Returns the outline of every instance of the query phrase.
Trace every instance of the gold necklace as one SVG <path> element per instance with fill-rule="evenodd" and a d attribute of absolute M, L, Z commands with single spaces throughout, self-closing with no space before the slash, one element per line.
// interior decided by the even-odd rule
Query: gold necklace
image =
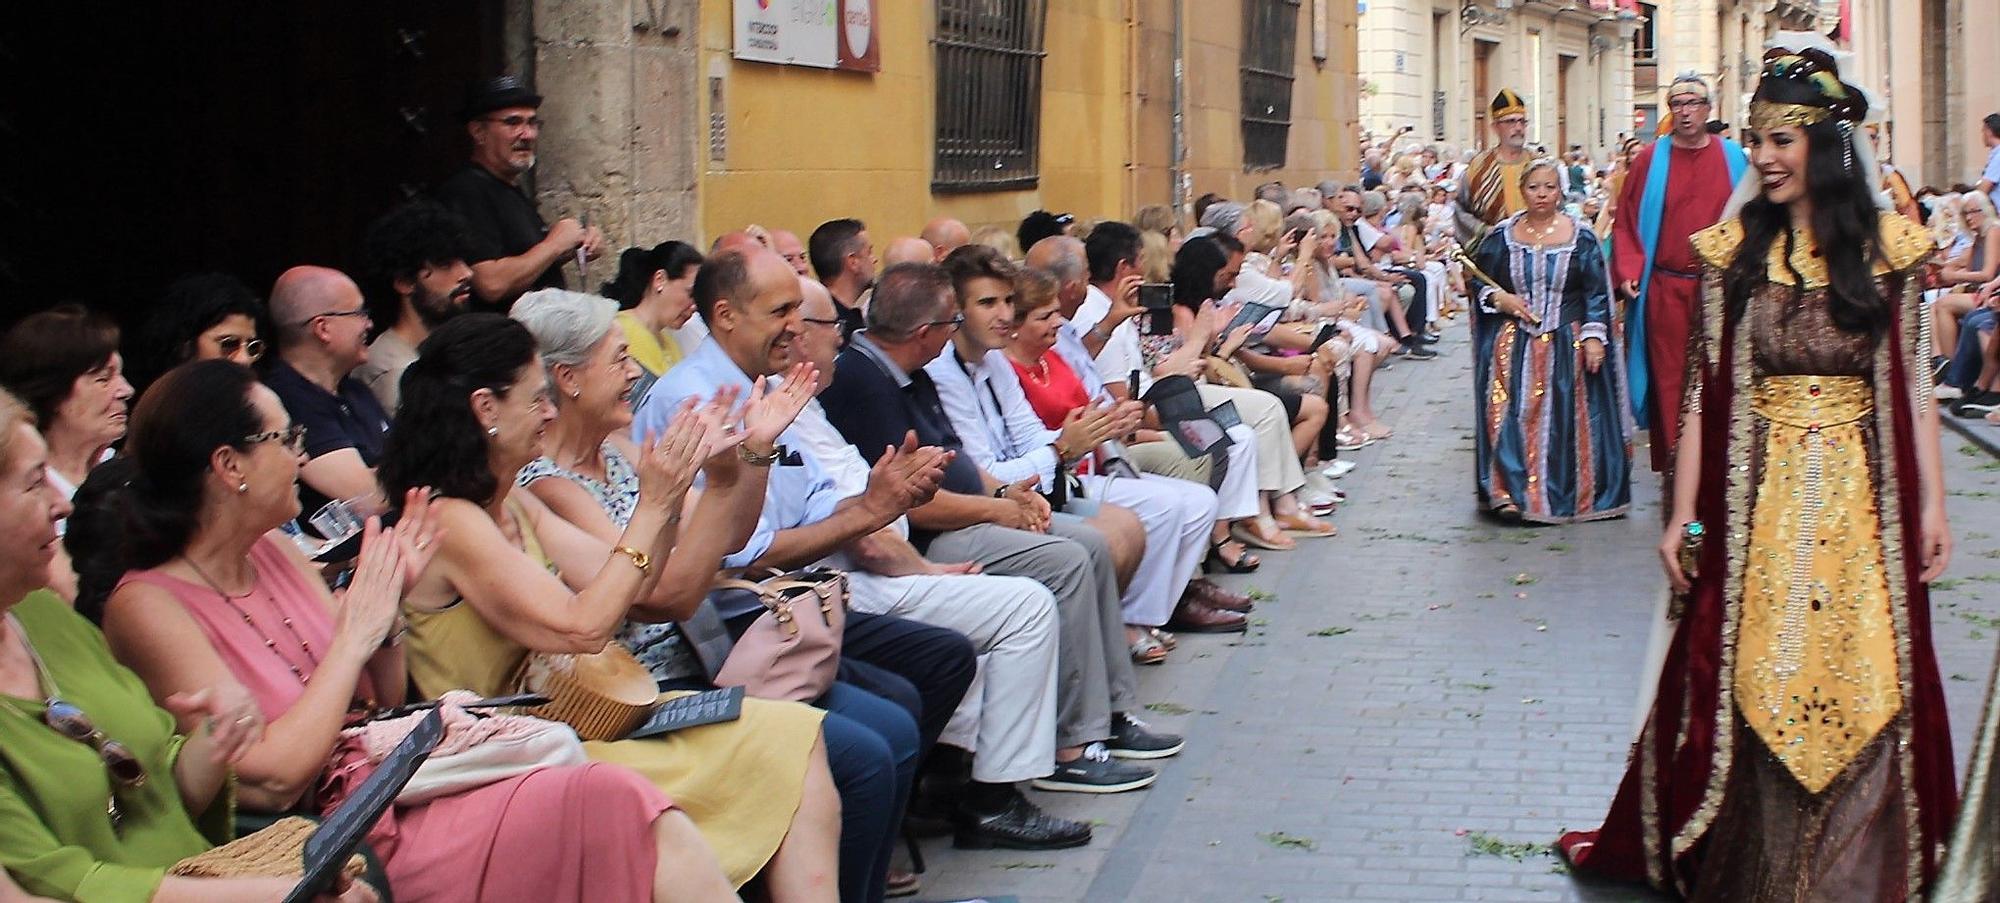
<path fill-rule="evenodd" d="M 1545 228 L 1538 229 L 1531 225 L 1525 217 L 1519 223 L 1522 232 L 1531 238 L 1536 244 L 1540 244 L 1554 234 L 1559 227 L 1560 220 L 1553 218 Z"/>

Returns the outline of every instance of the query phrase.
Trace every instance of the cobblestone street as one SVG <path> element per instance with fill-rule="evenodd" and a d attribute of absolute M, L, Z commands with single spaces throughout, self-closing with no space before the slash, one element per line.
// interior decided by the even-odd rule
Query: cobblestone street
<path fill-rule="evenodd" d="M 1653 551 L 1659 522 L 1657 483 L 1644 473 L 1631 517 L 1563 528 L 1509 528 L 1473 516 L 1468 473 L 1472 444 L 1465 330 L 1455 323 L 1434 363 L 1400 361 L 1378 380 L 1378 404 L 1397 437 L 1357 453 L 1335 540 L 1304 540 L 1296 553 L 1266 553 L 1264 569 L 1229 585 L 1266 592 L 1247 638 L 1186 636 L 1169 664 L 1141 671 L 1152 722 L 1190 738 L 1183 755 L 1163 762 L 1160 782 L 1149 791 L 1101 798 L 1036 793 L 1052 811 L 1099 825 L 1089 848 L 1061 853 L 960 852 L 930 840 L 924 900 L 1011 893 L 1024 901 L 1212 900 L 1237 901 L 1654 900 L 1648 893 L 1574 880 L 1546 850 L 1560 829 L 1596 826 L 1623 771 L 1653 607 L 1664 585 Z M 1938 646 L 1961 768 L 2000 637 L 2000 462 L 1949 430 L 1944 437 L 1956 560 L 1934 594 Z"/>

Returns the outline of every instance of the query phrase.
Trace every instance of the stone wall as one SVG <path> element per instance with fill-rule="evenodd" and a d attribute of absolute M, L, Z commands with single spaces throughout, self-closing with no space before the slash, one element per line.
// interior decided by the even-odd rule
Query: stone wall
<path fill-rule="evenodd" d="M 696 159 L 698 7 L 676 0 L 508 0 L 508 46 L 517 70 L 531 75 L 545 100 L 535 188 L 544 218 L 583 214 L 604 229 L 614 248 L 694 235 L 699 192 Z M 600 262 L 589 279 L 593 284 L 611 275 L 611 262 Z"/>

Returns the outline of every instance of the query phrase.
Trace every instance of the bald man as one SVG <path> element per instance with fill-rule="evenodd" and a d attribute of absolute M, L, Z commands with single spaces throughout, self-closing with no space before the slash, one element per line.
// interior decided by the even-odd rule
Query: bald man
<path fill-rule="evenodd" d="M 709 256 L 716 256 L 727 253 L 751 254 L 759 250 L 764 250 L 765 244 L 747 230 L 737 230 L 723 233 L 715 238 L 711 245 Z"/>
<path fill-rule="evenodd" d="M 782 229 L 772 229 L 770 233 L 772 250 L 778 253 L 794 270 L 799 276 L 811 278 L 812 274 L 809 255 L 801 239 L 793 231 Z"/>
<path fill-rule="evenodd" d="M 946 217 L 932 219 L 923 229 L 919 236 L 934 249 L 935 261 L 941 261 L 954 250 L 970 242 L 970 233 L 965 224 L 958 220 Z"/>
<path fill-rule="evenodd" d="M 308 460 L 302 472 L 304 511 L 310 514 L 331 499 L 363 499 L 361 514 L 376 513 L 382 506 L 374 470 L 391 420 L 373 393 L 351 372 L 367 360 L 368 316 L 360 290 L 345 273 L 321 267 L 301 266 L 285 271 L 271 289 L 269 307 L 275 330 L 277 354 L 263 380 L 285 405 L 295 424 L 306 427 L 305 450 Z"/>
<path fill-rule="evenodd" d="M 933 263 L 938 256 L 932 243 L 923 238 L 909 237 L 900 237 L 889 242 L 882 255 L 882 265 L 884 269 L 902 263 Z"/>

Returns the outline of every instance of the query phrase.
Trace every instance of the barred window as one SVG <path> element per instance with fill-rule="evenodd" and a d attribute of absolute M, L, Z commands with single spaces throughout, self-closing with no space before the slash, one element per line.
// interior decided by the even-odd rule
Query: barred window
<path fill-rule="evenodd" d="M 1290 119 L 1299 0 L 1245 0 L 1244 43 L 1242 53 L 1242 104 L 1241 117 L 1246 171 L 1284 167 Z"/>
<path fill-rule="evenodd" d="M 934 193 L 1030 189 L 1037 184 L 1041 73 L 1046 0 L 938 0 L 936 46 L 936 123 Z"/>

